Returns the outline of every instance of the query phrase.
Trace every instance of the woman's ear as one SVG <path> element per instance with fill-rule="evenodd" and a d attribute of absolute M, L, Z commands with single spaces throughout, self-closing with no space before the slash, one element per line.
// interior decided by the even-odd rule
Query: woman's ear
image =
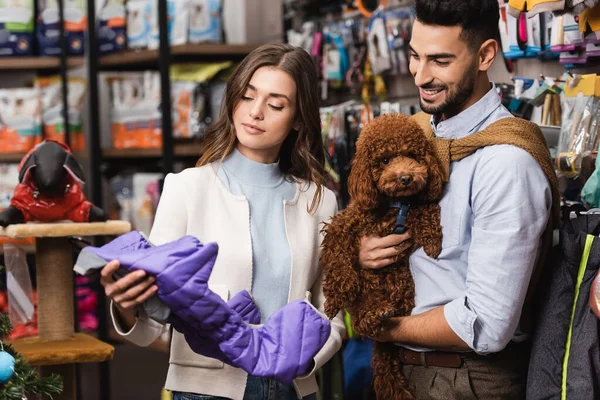
<path fill-rule="evenodd" d="M 298 121 L 299 122 L 295 122 L 292 128 L 296 131 L 300 131 L 301 127 L 301 123 Z"/>

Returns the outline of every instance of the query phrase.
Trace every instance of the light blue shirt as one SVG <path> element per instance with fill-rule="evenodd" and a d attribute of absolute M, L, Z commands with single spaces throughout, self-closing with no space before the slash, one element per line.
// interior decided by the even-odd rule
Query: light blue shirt
<path fill-rule="evenodd" d="M 224 161 L 218 171 L 218 175 L 226 187 L 235 195 L 244 195 L 248 200 L 250 211 L 250 229 L 252 245 L 252 261 L 253 265 L 252 284 L 252 296 L 261 313 L 261 317 L 263 322 L 272 314 L 288 303 L 291 274 L 291 253 L 285 229 L 284 210 L 284 200 L 292 200 L 296 192 L 296 184 L 286 179 L 280 170 L 278 163 L 266 164 L 255 162 L 245 157 L 236 148 Z"/>
<path fill-rule="evenodd" d="M 552 199 L 549 183 L 541 167 L 529 153 L 517 147 L 509 145 L 495 145 L 482 148 L 466 158 L 451 163 L 449 181 L 445 186 L 443 197 L 440 202 L 443 238 L 442 251 L 437 260 L 429 258 L 421 248 L 411 255 L 410 266 L 416 288 L 414 316 L 444 305 L 444 315 L 451 329 L 477 353 L 483 354 L 501 351 L 510 340 L 521 341 L 527 337 L 517 329 L 525 296 L 538 253 L 542 234 L 549 218 Z M 460 138 L 478 132 L 499 119 L 513 117 L 502 104 L 493 86 L 482 99 L 461 113 L 449 119 L 439 122 L 436 116 L 431 121 L 436 136 L 446 138 Z"/>

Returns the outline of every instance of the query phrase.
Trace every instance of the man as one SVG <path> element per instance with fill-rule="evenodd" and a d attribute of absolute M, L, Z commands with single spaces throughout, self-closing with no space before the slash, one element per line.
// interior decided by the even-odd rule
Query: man
<path fill-rule="evenodd" d="M 390 319 L 388 332 L 375 340 L 395 342 L 404 348 L 401 358 L 404 372 L 417 399 L 466 399 L 470 398 L 509 399 L 524 398 L 528 355 L 527 335 L 520 329 L 519 322 L 524 301 L 540 249 L 542 235 L 548 223 L 552 205 L 551 178 L 529 152 L 516 146 L 503 144 L 483 147 L 463 159 L 451 162 L 449 178 L 440 204 L 443 235 L 443 249 L 438 259 L 430 259 L 421 248 L 410 257 L 410 267 L 415 283 L 415 307 L 411 316 Z M 419 89 L 421 109 L 432 117 L 425 122 L 437 138 L 458 139 L 480 132 L 499 120 L 516 121 L 503 106 L 487 74 L 498 53 L 497 36 L 499 13 L 497 0 L 416 0 L 416 18 L 410 44 L 410 70 Z M 359 257 L 362 267 L 376 269 L 389 265 L 396 254 L 410 246 L 410 232 L 402 235 L 362 238 Z"/>

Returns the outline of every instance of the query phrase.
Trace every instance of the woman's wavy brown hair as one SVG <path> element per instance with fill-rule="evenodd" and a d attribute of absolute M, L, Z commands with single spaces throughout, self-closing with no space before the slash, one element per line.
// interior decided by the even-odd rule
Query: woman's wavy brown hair
<path fill-rule="evenodd" d="M 301 48 L 279 43 L 260 46 L 249 54 L 238 66 L 228 81 L 218 118 L 206 131 L 204 142 L 204 153 L 195 166 L 201 166 L 218 160 L 222 160 L 233 151 L 237 143 L 237 139 L 233 121 L 233 113 L 245 92 L 250 81 L 256 70 L 262 67 L 275 67 L 289 74 L 295 82 L 297 88 L 295 121 L 299 122 L 301 127 L 298 131 L 292 130 L 282 144 L 279 156 L 279 166 L 283 174 L 295 180 L 303 180 L 316 183 L 317 189 L 308 212 L 313 213 L 322 199 L 325 179 L 325 151 L 321 135 L 318 89 L 318 78 L 313 60 L 307 52 Z"/>

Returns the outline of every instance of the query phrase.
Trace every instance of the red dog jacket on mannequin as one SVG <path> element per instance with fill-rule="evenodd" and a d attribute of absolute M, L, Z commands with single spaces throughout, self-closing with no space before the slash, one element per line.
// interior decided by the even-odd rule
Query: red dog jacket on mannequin
<path fill-rule="evenodd" d="M 48 140 L 43 142 L 32 149 L 22 160 L 19 166 L 19 183 L 14 191 L 10 207 L 0 213 L 0 226 L 33 221 L 48 222 L 67 219 L 77 222 L 102 221 L 107 220 L 105 212 L 87 200 L 82 190 L 84 182 L 82 169 L 73 156 L 68 146 L 58 142 Z"/>

